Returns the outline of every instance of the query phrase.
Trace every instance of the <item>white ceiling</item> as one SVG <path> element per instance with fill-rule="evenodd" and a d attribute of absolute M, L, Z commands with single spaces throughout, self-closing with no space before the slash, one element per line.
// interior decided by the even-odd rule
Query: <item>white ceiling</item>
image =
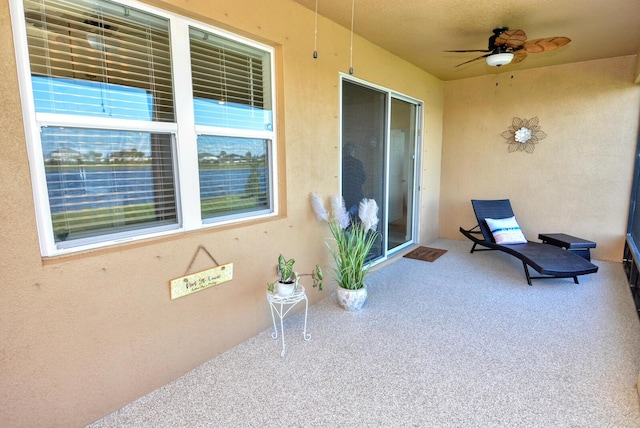
<path fill-rule="evenodd" d="M 637 55 L 640 51 L 640 0 L 355 0 L 354 32 L 364 38 L 425 70 L 442 80 L 452 80 L 495 73 L 629 55 Z M 443 50 L 486 49 L 493 29 L 498 27 L 518 28 L 525 31 L 529 40 L 554 36 L 565 36 L 573 40 L 569 44 L 554 51 L 531 54 L 522 62 L 497 68 L 488 66 L 483 59 L 455 68 L 457 64 L 474 58 L 484 53 L 447 53 Z M 317 8 L 319 14 L 347 28 L 351 28 L 352 0 L 293 0 L 313 11 Z M 357 44 L 354 48 L 354 68 L 357 68 Z M 318 39 L 322 37 L 322 26 L 318 30 Z"/>

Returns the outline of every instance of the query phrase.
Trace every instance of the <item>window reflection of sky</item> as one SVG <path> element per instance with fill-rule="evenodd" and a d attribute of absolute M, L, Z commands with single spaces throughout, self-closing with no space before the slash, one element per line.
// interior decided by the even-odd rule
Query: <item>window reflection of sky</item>
<path fill-rule="evenodd" d="M 150 121 L 152 116 L 152 96 L 142 89 L 112 84 L 85 80 L 32 76 L 36 112 L 67 114 L 86 116 L 115 118 Z"/>
<path fill-rule="evenodd" d="M 263 130 L 271 130 L 272 126 L 271 115 L 269 111 L 241 104 L 196 98 L 194 101 L 194 106 L 195 120 L 197 125 L 208 125 L 239 129 L 262 131 Z"/>
<path fill-rule="evenodd" d="M 144 89 L 94 81 L 37 76 L 32 76 L 35 106 L 37 112 L 136 120 L 151 121 L 153 116 L 153 97 Z M 145 132 L 82 130 L 70 128 L 58 130 L 48 135 L 43 132 L 43 141 L 46 158 L 50 157 L 52 152 L 61 148 L 73 150 L 81 153 L 129 150 L 135 149 L 149 155 L 149 134 Z M 272 115 L 270 111 L 241 104 L 202 99 L 194 99 L 194 109 L 196 124 L 255 131 L 272 130 Z M 198 137 L 198 153 L 218 154 L 222 152 L 244 156 L 249 152 L 254 156 L 261 156 L 265 154 L 266 148 L 265 140 L 255 139 L 208 136 Z"/>

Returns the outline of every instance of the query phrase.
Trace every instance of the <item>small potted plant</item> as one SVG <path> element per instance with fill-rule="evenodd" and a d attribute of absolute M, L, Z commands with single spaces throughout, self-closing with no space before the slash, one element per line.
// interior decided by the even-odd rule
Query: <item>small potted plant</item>
<path fill-rule="evenodd" d="M 310 273 L 304 274 L 300 274 L 292 269 L 295 262 L 294 258 L 287 260 L 281 253 L 278 258 L 278 267 L 279 279 L 274 282 L 268 284 L 267 288 L 270 292 L 275 293 L 281 297 L 287 297 L 292 295 L 297 290 L 299 279 L 304 276 L 311 276 L 313 280 L 313 288 L 317 287 L 321 292 L 323 288 L 323 274 L 319 265 L 316 265 L 315 269 Z"/>
<path fill-rule="evenodd" d="M 367 289 L 364 281 L 369 269 L 366 260 L 379 234 L 376 230 L 378 222 L 378 206 L 374 199 L 363 199 L 359 205 L 358 218 L 352 219 L 345 207 L 343 197 L 336 195 L 331 198 L 332 217 L 326 211 L 319 196 L 311 192 L 311 204 L 318 219 L 328 222 L 331 233 L 333 237 L 332 244 L 327 243 L 335 263 L 334 275 L 338 285 L 336 293 L 339 304 L 346 310 L 359 310 L 367 299 Z"/>

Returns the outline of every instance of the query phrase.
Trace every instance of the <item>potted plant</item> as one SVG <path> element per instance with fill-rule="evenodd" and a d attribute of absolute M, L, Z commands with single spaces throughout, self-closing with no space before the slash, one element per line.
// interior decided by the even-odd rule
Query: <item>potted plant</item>
<path fill-rule="evenodd" d="M 281 297 L 287 297 L 292 295 L 297 290 L 299 279 L 304 276 L 311 276 L 313 280 L 313 288 L 317 287 L 321 292 L 323 288 L 323 274 L 319 265 L 316 265 L 315 269 L 310 273 L 306 274 L 300 274 L 292 269 L 295 262 L 294 258 L 287 260 L 281 253 L 278 258 L 278 267 L 279 279 L 271 283 L 269 283 L 267 287 L 270 292 L 275 293 Z"/>
<path fill-rule="evenodd" d="M 339 304 L 347 310 L 359 310 L 367 299 L 367 292 L 365 280 L 369 267 L 366 263 L 367 257 L 379 234 L 376 230 L 378 222 L 378 206 L 374 199 L 363 199 L 359 205 L 358 218 L 352 219 L 345 207 L 344 200 L 340 195 L 331 197 L 332 216 L 330 217 L 317 194 L 311 193 L 311 203 L 318 219 L 328 222 L 330 231 L 333 237 L 331 245 L 327 243 L 335 263 L 334 275 L 338 285 L 336 293 Z"/>

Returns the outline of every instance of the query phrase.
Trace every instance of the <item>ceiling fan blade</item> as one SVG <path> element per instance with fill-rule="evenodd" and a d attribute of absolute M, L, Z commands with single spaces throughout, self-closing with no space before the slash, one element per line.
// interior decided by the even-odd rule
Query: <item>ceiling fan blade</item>
<path fill-rule="evenodd" d="M 455 67 L 457 67 L 473 62 L 480 60 L 487 57 L 491 55 L 492 54 L 491 52 L 487 54 L 470 60 L 456 65 Z"/>
<path fill-rule="evenodd" d="M 563 46 L 571 42 L 571 39 L 561 36 L 563 37 L 552 37 L 540 39 L 531 40 L 526 42 L 523 47 L 526 52 L 531 53 L 538 53 L 547 51 L 551 51 Z"/>
<path fill-rule="evenodd" d="M 514 52 L 514 57 L 511 62 L 510 64 L 513 64 L 522 62 L 527 56 L 527 52 L 523 49 L 521 49 Z"/>
<path fill-rule="evenodd" d="M 501 46 L 505 45 L 512 48 L 516 48 L 524 45 L 527 38 L 526 34 L 523 30 L 519 29 L 510 29 L 512 30 L 507 30 L 502 33 L 495 39 L 494 44 L 496 46 Z"/>
<path fill-rule="evenodd" d="M 491 52 L 491 50 L 485 49 L 477 49 L 475 50 L 446 50 L 442 52 L 446 52 L 463 53 L 468 52 Z"/>

